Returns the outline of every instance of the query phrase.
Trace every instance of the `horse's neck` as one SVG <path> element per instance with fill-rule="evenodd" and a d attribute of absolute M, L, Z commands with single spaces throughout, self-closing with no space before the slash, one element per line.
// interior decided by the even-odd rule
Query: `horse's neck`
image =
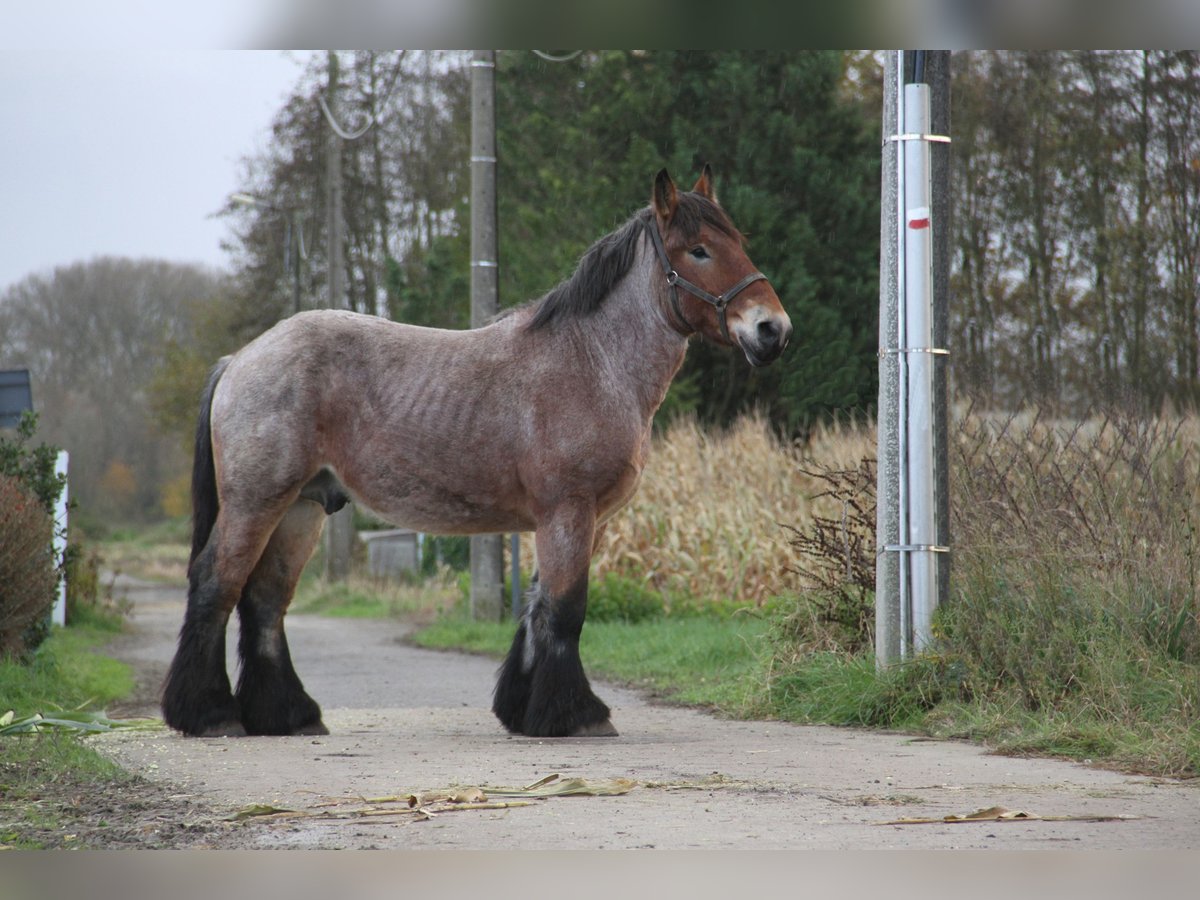
<path fill-rule="evenodd" d="M 607 380 L 614 391 L 628 392 L 636 397 L 644 415 L 648 420 L 658 408 L 685 355 L 688 340 L 671 327 L 664 313 L 665 290 L 658 285 L 663 276 L 647 245 L 643 244 L 628 275 L 620 281 L 596 313 L 588 319 L 583 333 L 588 359 L 597 369 L 597 374 Z"/>

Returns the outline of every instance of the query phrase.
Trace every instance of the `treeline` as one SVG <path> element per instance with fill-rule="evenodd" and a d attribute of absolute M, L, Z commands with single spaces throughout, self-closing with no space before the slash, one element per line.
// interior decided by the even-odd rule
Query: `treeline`
<path fill-rule="evenodd" d="M 952 88 L 955 184 L 953 335 L 956 386 L 1003 408 L 1030 401 L 1075 413 L 1115 401 L 1153 413 L 1166 405 L 1191 410 L 1200 402 L 1200 332 L 1197 319 L 1200 266 L 1200 53 L 1194 51 L 956 52 Z"/>
<path fill-rule="evenodd" d="M 31 275 L 0 294 L 0 368 L 29 368 L 31 375 L 34 405 L 39 417 L 39 439 L 70 451 L 71 494 L 86 525 L 187 512 L 186 458 L 175 436 L 166 437 L 152 410 L 153 385 L 169 359 L 169 347 L 186 345 L 195 339 L 197 320 L 224 302 L 226 282 L 220 274 L 200 267 L 159 261 L 99 258 Z M 196 400 L 191 398 L 189 418 L 194 422 Z"/>

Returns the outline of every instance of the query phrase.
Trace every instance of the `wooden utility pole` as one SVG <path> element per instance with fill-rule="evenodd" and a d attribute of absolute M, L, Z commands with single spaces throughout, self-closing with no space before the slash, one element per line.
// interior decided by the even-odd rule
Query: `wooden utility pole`
<path fill-rule="evenodd" d="M 346 307 L 344 283 L 341 139 L 332 123 L 327 121 L 328 131 L 327 156 L 327 225 L 328 303 L 330 308 L 338 309 Z M 332 581 L 340 581 L 348 578 L 355 535 L 352 504 L 348 504 L 329 518 L 326 530 L 326 578 Z M 326 101 L 330 119 L 336 119 L 339 75 L 339 65 L 336 51 L 328 51 L 328 81 Z"/>
<path fill-rule="evenodd" d="M 498 281 L 495 106 L 495 51 L 479 50 L 474 53 L 472 61 L 471 188 L 471 328 L 484 326 L 498 312 Z M 473 619 L 500 621 L 503 615 L 503 552 L 502 535 L 473 535 L 470 540 L 470 605 Z"/>

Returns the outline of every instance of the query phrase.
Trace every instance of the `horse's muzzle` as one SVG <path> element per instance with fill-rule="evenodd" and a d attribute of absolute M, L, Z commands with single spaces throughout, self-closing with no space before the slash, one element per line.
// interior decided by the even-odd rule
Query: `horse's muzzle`
<path fill-rule="evenodd" d="M 759 367 L 769 364 L 780 356 L 789 343 L 793 329 L 787 317 L 773 317 L 759 320 L 749 335 L 738 333 L 738 341 L 748 361 L 752 366 Z"/>

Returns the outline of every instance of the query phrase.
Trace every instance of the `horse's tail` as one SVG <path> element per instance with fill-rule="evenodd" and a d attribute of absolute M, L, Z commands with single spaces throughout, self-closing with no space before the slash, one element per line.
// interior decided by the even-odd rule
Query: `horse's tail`
<path fill-rule="evenodd" d="M 212 370 L 202 394 L 196 432 L 191 491 L 192 497 L 192 519 L 193 533 L 189 569 L 207 543 L 217 517 L 219 506 L 211 431 L 211 405 L 216 386 L 230 360 L 226 357 L 221 359 Z"/>

